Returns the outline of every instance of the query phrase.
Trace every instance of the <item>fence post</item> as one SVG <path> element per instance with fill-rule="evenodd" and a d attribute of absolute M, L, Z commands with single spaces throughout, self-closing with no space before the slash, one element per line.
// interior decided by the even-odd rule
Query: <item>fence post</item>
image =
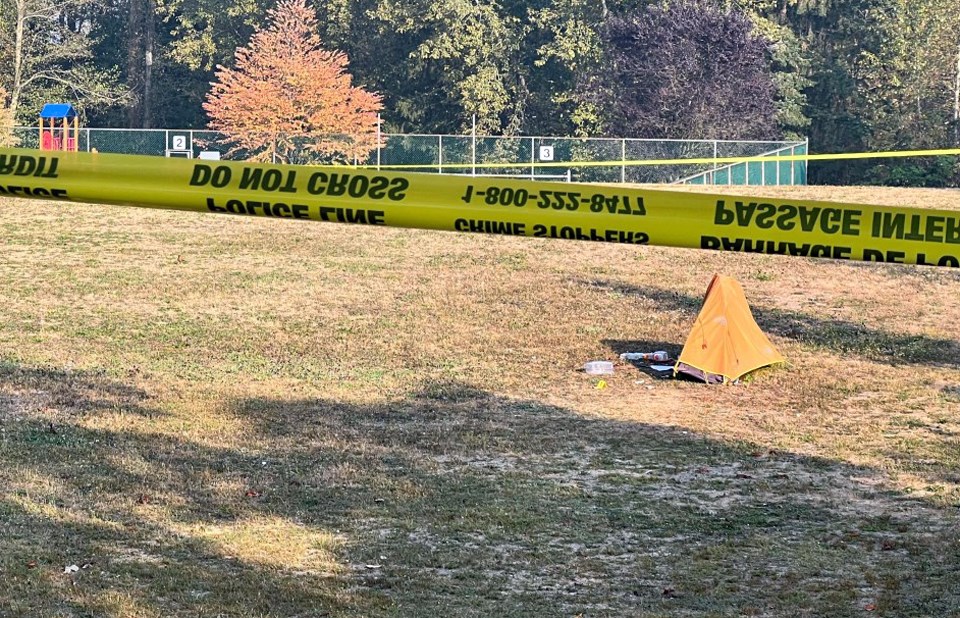
<path fill-rule="evenodd" d="M 776 152 L 775 156 L 777 157 L 776 170 L 776 174 L 775 178 L 776 186 L 781 186 L 781 170 L 782 162 L 778 159 L 783 156 L 783 149 L 781 149 Z"/>
<path fill-rule="evenodd" d="M 791 186 L 796 185 L 796 178 L 795 169 L 796 161 L 791 158 L 791 183 L 790 181 Z M 792 146 L 790 151 L 791 157 L 795 156 L 795 146 Z"/>
<path fill-rule="evenodd" d="M 442 175 L 443 158 L 442 135 L 438 135 L 438 173 Z"/>
<path fill-rule="evenodd" d="M 718 144 L 717 140 L 713 140 L 713 158 L 714 160 L 713 164 L 713 168 L 711 172 L 711 184 L 716 185 L 716 175 L 718 168 L 717 160 L 718 156 Z"/>
<path fill-rule="evenodd" d="M 804 168 L 804 185 L 809 184 L 808 177 L 808 164 L 809 160 L 805 158 L 803 162 Z M 804 154 L 809 156 L 809 137 L 806 137 L 804 144 Z"/>
<path fill-rule="evenodd" d="M 472 169 L 471 173 L 474 178 L 476 175 L 476 114 L 473 114 L 472 119 L 472 142 L 471 140 L 472 148 Z"/>
<path fill-rule="evenodd" d="M 530 149 L 531 155 L 531 174 L 530 179 L 535 181 L 535 164 L 536 160 L 535 143 L 535 138 L 531 136 L 531 151 Z"/>
<path fill-rule="evenodd" d="M 621 174 L 621 184 L 625 184 L 626 180 L 626 139 L 623 137 L 621 147 L 621 159 L 622 163 Z"/>
<path fill-rule="evenodd" d="M 377 148 L 376 159 L 377 169 L 379 172 L 381 165 L 381 155 L 382 133 L 382 120 L 381 115 L 382 114 L 378 113 L 377 118 Z"/>

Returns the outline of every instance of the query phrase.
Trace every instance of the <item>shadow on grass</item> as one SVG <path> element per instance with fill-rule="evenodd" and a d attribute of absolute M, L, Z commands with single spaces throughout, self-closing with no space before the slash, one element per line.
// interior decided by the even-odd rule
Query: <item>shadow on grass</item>
<path fill-rule="evenodd" d="M 26 413 L 15 419 L 1 415 L 0 465 L 6 469 L 0 503 L 0 605 L 16 613 L 123 616 L 133 607 L 144 615 L 300 616 L 349 615 L 455 616 L 659 615 L 682 614 L 859 615 L 867 603 L 888 615 L 946 615 L 960 603 L 956 582 L 958 533 L 955 512 L 877 488 L 873 471 L 819 458 L 769 452 L 761 445 L 720 442 L 676 428 L 590 418 L 567 408 L 500 397 L 461 383 L 431 383 L 407 398 L 370 405 L 315 399 L 246 398 L 221 411 L 248 426 L 242 446 L 220 447 L 136 427 L 91 428 L 82 422 L 111 391 L 126 388 L 104 380 L 72 397 L 79 409 L 64 411 L 55 433 L 46 432 L 48 417 Z M 258 520 L 286 522 L 297 529 L 332 532 L 346 540 L 337 555 L 341 572 L 320 576 L 294 559 L 304 549 L 291 539 L 255 539 L 239 552 L 203 534 Z M 28 410 L 33 392 L 61 388 L 55 374 L 10 368 L 0 375 L 0 394 Z M 290 554 L 290 566 L 248 557 L 269 542 Z M 65 564 L 93 564 L 72 576 L 62 574 Z"/>
<path fill-rule="evenodd" d="M 31 391 L 30 403 L 35 408 L 47 407 L 56 409 L 63 408 L 78 413 L 94 410 L 122 409 L 127 413 L 150 417 L 159 416 L 162 412 L 147 405 L 151 398 L 144 390 L 111 380 L 105 372 L 78 371 L 51 367 L 24 367 L 0 360 L 0 384 L 17 384 L 20 389 Z M 18 412 L 12 401 L 5 402 L 0 392 L 0 405 L 4 405 L 8 414 Z"/>
<path fill-rule="evenodd" d="M 856 355 L 878 362 L 892 364 L 913 364 L 953 368 L 960 367 L 960 340 L 929 337 L 921 335 L 904 335 L 871 328 L 851 321 L 819 318 L 800 312 L 751 306 L 751 311 L 760 328 L 766 333 L 825 349 L 843 355 Z M 691 323 L 701 308 L 703 299 L 661 288 L 636 286 L 610 281 L 585 281 L 581 284 L 589 287 L 647 299 L 665 310 L 678 310 L 689 314 Z M 675 343 L 659 349 L 672 349 L 678 347 Z"/>

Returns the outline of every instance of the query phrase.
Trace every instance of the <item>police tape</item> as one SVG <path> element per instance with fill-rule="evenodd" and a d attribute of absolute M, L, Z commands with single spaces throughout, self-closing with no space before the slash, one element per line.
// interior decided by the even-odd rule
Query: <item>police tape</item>
<path fill-rule="evenodd" d="M 947 149 L 816 154 L 771 154 L 767 155 L 650 159 L 622 159 L 582 161 L 492 162 L 420 164 L 384 164 L 355 166 L 364 169 L 408 170 L 442 168 L 447 170 L 464 169 L 494 169 L 565 168 L 630 167 L 692 165 L 732 165 L 756 163 L 774 164 L 782 162 L 806 162 L 929 157 L 952 156 L 960 156 L 960 148 Z"/>
<path fill-rule="evenodd" d="M 807 257 L 960 267 L 960 211 L 875 206 L 773 198 L 741 197 L 623 187 L 422 174 L 381 172 L 335 167 L 311 167 L 229 162 L 215 162 L 140 156 L 0 149 L 0 196 L 121 205 L 276 218 L 643 245 L 654 245 Z"/>

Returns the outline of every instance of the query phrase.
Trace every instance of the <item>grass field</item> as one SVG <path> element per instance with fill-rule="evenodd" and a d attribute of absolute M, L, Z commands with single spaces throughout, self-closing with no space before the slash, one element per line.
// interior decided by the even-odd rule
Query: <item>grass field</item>
<path fill-rule="evenodd" d="M 0 210 L 0 616 L 960 616 L 960 272 L 954 270 L 317 224 L 131 209 L 4 200 Z M 790 362 L 785 368 L 764 370 L 744 385 L 721 387 L 652 379 L 631 365 L 619 365 L 603 389 L 579 367 L 630 350 L 679 352 L 714 271 L 740 279 L 759 323 Z M 960 208 L 960 192 L 833 188 L 764 190 L 786 196 Z"/>

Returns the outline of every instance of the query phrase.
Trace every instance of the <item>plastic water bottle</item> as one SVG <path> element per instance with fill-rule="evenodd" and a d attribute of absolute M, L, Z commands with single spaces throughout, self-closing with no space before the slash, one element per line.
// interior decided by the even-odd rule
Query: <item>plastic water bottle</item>
<path fill-rule="evenodd" d="M 614 367 L 612 362 L 608 361 L 592 361 L 585 363 L 584 370 L 587 374 L 594 375 L 612 375 L 614 372 Z"/>

